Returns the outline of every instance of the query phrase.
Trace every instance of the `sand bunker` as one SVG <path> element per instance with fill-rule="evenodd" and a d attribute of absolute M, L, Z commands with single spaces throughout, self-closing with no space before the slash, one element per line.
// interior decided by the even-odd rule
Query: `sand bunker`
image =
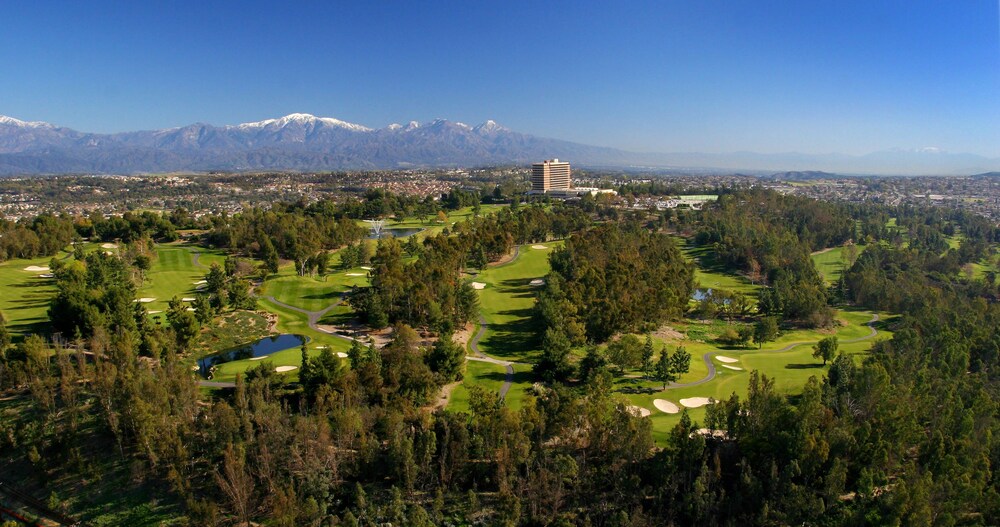
<path fill-rule="evenodd" d="M 544 245 L 531 245 L 532 249 L 541 250 L 548 249 L 548 247 Z"/>
<path fill-rule="evenodd" d="M 116 249 L 119 247 L 115 244 L 111 243 L 105 243 L 101 245 L 101 248 L 106 249 Z"/>
<path fill-rule="evenodd" d="M 268 357 L 267 355 L 263 355 L 263 356 L 252 357 L 247 360 L 256 361 L 262 360 Z"/>
<path fill-rule="evenodd" d="M 545 284 L 545 281 L 542 279 L 535 279 L 530 281 L 530 285 L 533 286 L 541 286 Z"/>
<path fill-rule="evenodd" d="M 471 285 L 474 289 L 479 290 L 485 289 L 486 285 L 485 283 L 476 282 L 472 282 Z"/>
<path fill-rule="evenodd" d="M 137 299 L 137 302 L 142 303 L 148 303 L 152 302 L 156 300 L 156 298 L 148 297 L 145 297 Z"/>
<path fill-rule="evenodd" d="M 651 415 L 651 411 L 649 409 L 637 406 L 632 405 L 627 408 L 634 415 L 643 417 L 647 417 Z"/>
<path fill-rule="evenodd" d="M 197 309 L 192 307 L 188 307 L 187 309 L 186 307 L 186 311 L 193 312 L 197 310 Z"/>
<path fill-rule="evenodd" d="M 38 275 L 39 278 L 54 278 L 54 274 L 50 273 L 43 273 Z"/>
<path fill-rule="evenodd" d="M 207 284 L 200 284 L 196 286 L 195 289 L 199 291 L 204 290 L 207 288 Z"/>
<path fill-rule="evenodd" d="M 207 280 L 201 280 L 194 282 L 194 285 L 202 285 L 207 284 Z"/>
<path fill-rule="evenodd" d="M 714 357 L 719 361 L 725 363 L 734 363 L 739 362 L 739 360 L 734 358 L 729 357 L 720 355 L 718 355 Z"/>
<path fill-rule="evenodd" d="M 196 298 L 192 297 L 185 297 L 181 299 L 181 300 L 185 302 L 192 302 L 196 300 Z"/>
<path fill-rule="evenodd" d="M 34 265 L 24 268 L 25 271 L 32 272 L 45 272 L 50 270 L 51 269 L 47 266 L 37 266 Z"/>
<path fill-rule="evenodd" d="M 348 354 L 344 352 L 337 352 L 336 355 L 339 358 L 347 358 L 348 356 Z"/>
<path fill-rule="evenodd" d="M 688 408 L 696 408 L 710 404 L 713 404 L 714 402 L 711 398 L 703 397 L 693 397 L 691 398 L 681 399 L 680 404 Z"/>
<path fill-rule="evenodd" d="M 163 312 L 160 310 L 153 310 L 148 312 L 148 314 L 152 315 L 153 314 L 158 314 Z"/>
<path fill-rule="evenodd" d="M 279 366 L 275 368 L 275 371 L 281 373 L 295 370 L 298 367 L 294 366 Z"/>
<path fill-rule="evenodd" d="M 319 345 L 321 346 L 316 346 L 316 349 L 320 350 L 329 348 L 325 345 Z"/>
<path fill-rule="evenodd" d="M 365 276 L 365 274 L 363 273 L 346 273 L 347 276 L 356 277 Z"/>
<path fill-rule="evenodd" d="M 735 366 L 732 366 L 727 364 L 723 364 L 722 367 L 732 370 L 738 371 L 742 371 L 744 369 L 743 368 Z"/>
<path fill-rule="evenodd" d="M 674 414 L 679 413 L 680 410 L 678 406 L 673 402 L 661 399 L 655 399 L 653 402 L 654 407 L 663 412 L 670 414 Z"/>
<path fill-rule="evenodd" d="M 360 268 L 364 270 L 368 271 L 372 270 L 372 267 L 366 266 L 361 266 Z"/>

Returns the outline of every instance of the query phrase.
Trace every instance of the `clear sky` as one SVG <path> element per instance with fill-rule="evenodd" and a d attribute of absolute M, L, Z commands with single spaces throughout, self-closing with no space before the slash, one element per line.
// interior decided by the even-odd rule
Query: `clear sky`
<path fill-rule="evenodd" d="M 15 1 L 0 4 L 0 114 L 98 132 L 162 128 L 199 122 L 233 124 L 301 112 L 343 119 L 372 127 L 442 118 L 475 124 L 490 118 L 521 132 L 637 151 L 862 153 L 891 148 L 938 148 L 1000 157 L 1000 19 L 997 0 L 674 1 L 470 2 L 278 2 L 169 1 L 67 2 Z"/>

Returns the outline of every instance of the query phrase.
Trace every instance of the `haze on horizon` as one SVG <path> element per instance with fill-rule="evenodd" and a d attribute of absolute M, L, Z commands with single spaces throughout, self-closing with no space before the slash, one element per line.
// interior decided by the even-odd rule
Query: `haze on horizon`
<path fill-rule="evenodd" d="M 93 132 L 112 132 L 166 128 L 194 123 L 235 124 L 303 112 L 378 128 L 394 122 L 427 121 L 440 117 L 474 124 L 493 118 L 507 127 L 534 135 L 641 152 L 783 152 L 863 154 L 879 150 L 933 148 L 1000 158 L 1000 28 L 997 2 L 981 0 L 957 3 L 923 1 L 802 3 L 766 1 L 741 4 L 714 0 L 699 2 L 651 2 L 614 6 L 599 2 L 506 3 L 500 8 L 476 3 L 295 5 L 262 2 L 88 3 L 7 3 L 0 5 L 0 18 L 8 22 L 0 36 L 0 114 Z"/>

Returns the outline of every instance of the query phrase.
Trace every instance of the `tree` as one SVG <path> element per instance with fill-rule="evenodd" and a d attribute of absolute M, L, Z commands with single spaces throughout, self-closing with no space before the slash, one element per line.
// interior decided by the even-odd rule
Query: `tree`
<path fill-rule="evenodd" d="M 748 325 L 744 325 L 739 328 L 737 332 L 738 334 L 738 342 L 741 347 L 746 347 L 749 343 L 753 336 L 755 331 L 754 327 Z"/>
<path fill-rule="evenodd" d="M 6 321 L 4 316 L 2 312 L 0 312 L 0 356 L 2 356 L 3 351 L 10 345 L 11 341 L 10 333 L 6 326 Z"/>
<path fill-rule="evenodd" d="M 446 223 L 447 221 L 447 216 L 444 211 L 438 210 L 436 218 L 438 223 Z"/>
<path fill-rule="evenodd" d="M 167 314 L 167 319 L 170 325 L 174 330 L 177 342 L 182 347 L 186 346 L 198 333 L 199 329 L 198 321 L 192 312 L 187 310 L 187 308 L 180 298 L 175 296 L 169 303 Z"/>
<path fill-rule="evenodd" d="M 838 347 L 838 339 L 834 336 L 824 338 L 813 346 L 813 358 L 822 358 L 824 365 L 835 357 Z"/>
<path fill-rule="evenodd" d="M 676 379 L 679 379 L 681 375 L 688 373 L 690 368 L 691 355 L 683 346 L 679 346 L 671 356 L 671 369 Z"/>
<path fill-rule="evenodd" d="M 663 389 L 666 389 L 667 384 L 676 380 L 676 378 L 673 374 L 673 369 L 669 354 L 665 346 L 661 350 L 655 368 L 655 374 L 654 376 L 656 380 L 663 383 Z"/>
<path fill-rule="evenodd" d="M 441 334 L 435 343 L 427 358 L 427 363 L 431 370 L 439 375 L 444 383 L 461 380 L 462 376 L 462 367 L 464 364 L 464 350 L 453 341 L 451 333 Z"/>
<path fill-rule="evenodd" d="M 773 341 L 777 338 L 779 331 L 777 320 L 777 317 L 769 316 L 759 320 L 754 327 L 753 339 L 758 345 L 760 349 L 764 343 Z"/>
<path fill-rule="evenodd" d="M 643 347 L 641 361 L 642 359 L 642 370 L 644 375 L 648 376 L 653 366 L 653 359 L 655 352 L 652 338 L 650 334 L 647 334 L 645 342 Z"/>
<path fill-rule="evenodd" d="M 626 334 L 616 341 L 611 342 L 607 346 L 607 354 L 608 360 L 618 368 L 620 375 L 624 374 L 625 370 L 640 366 L 642 359 L 643 347 L 640 343 L 639 338 L 632 334 Z"/>
<path fill-rule="evenodd" d="M 218 294 L 225 289 L 227 278 L 224 269 L 214 262 L 211 266 L 209 271 L 205 277 L 206 283 L 206 290 L 213 294 Z"/>
<path fill-rule="evenodd" d="M 242 447 L 229 444 L 224 454 L 223 471 L 215 470 L 215 479 L 218 485 L 229 500 L 235 514 L 244 525 L 250 526 L 250 514 L 253 509 L 251 503 L 254 487 L 253 478 L 246 466 L 245 455 Z"/>

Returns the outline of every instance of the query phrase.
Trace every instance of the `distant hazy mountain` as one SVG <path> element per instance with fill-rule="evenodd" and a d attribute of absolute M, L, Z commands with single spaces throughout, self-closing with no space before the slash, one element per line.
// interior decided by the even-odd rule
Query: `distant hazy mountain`
<path fill-rule="evenodd" d="M 823 170 L 842 173 L 943 174 L 987 172 L 1000 169 L 1000 161 L 967 154 L 950 154 L 934 151 L 893 151 L 870 154 L 866 156 L 734 153 L 730 154 L 659 154 L 637 153 L 533 136 L 512 131 L 491 121 L 475 126 L 440 119 L 427 123 L 393 124 L 381 129 L 305 114 L 292 114 L 281 118 L 230 126 L 216 126 L 199 123 L 179 128 L 111 134 L 86 133 L 41 122 L 31 122 L 0 116 L 0 174 L 91 173 L 123 173 L 222 170 L 262 170 L 266 169 L 319 170 L 416 167 L 473 166 L 532 162 L 555 157 L 569 160 L 577 166 L 603 166 L 647 168 L 715 168 L 727 170 L 796 171 Z"/>

